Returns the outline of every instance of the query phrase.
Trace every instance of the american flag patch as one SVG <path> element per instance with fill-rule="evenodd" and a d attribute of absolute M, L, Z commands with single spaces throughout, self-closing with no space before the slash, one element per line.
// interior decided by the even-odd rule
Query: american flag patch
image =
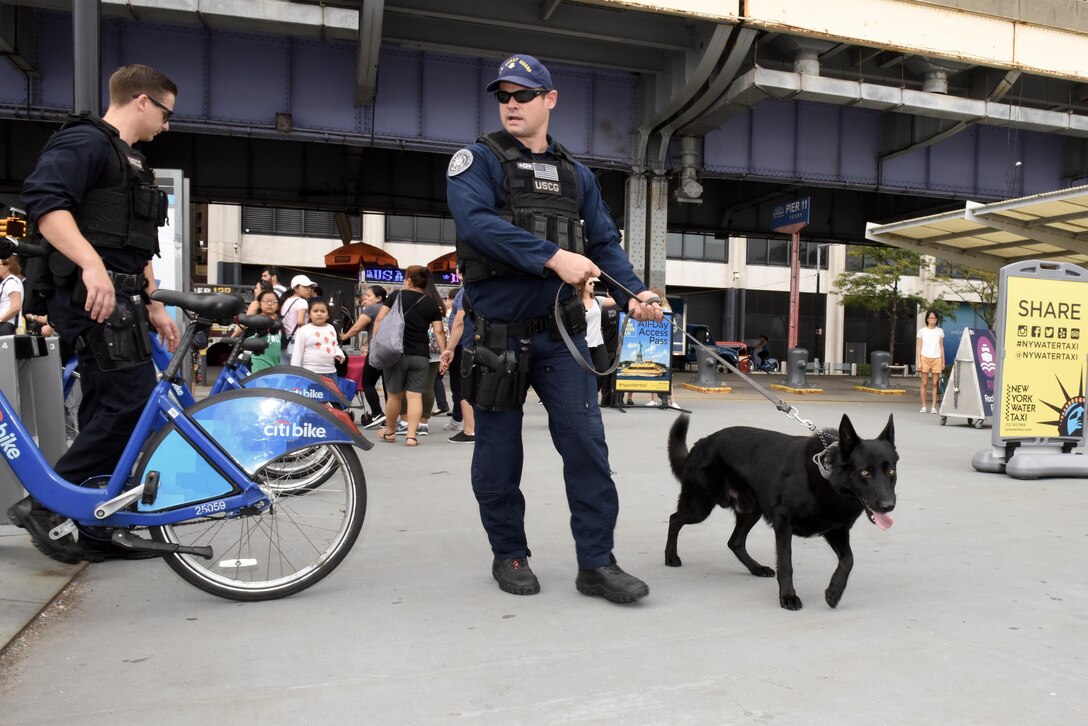
<path fill-rule="evenodd" d="M 534 164 L 534 178 L 542 179 L 559 182 L 558 171 L 555 165 L 536 162 Z"/>

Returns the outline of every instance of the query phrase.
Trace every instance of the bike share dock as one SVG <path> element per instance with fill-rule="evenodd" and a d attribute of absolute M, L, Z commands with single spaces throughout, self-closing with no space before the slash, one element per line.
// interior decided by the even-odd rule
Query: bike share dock
<path fill-rule="evenodd" d="M 52 561 L 37 552 L 25 531 L 10 524 L 6 516 L 7 508 L 26 495 L 7 466 L 0 466 L 0 651 L 21 632 L 86 565 L 66 565 Z M 16 407 L 23 422 L 37 439 L 40 449 L 52 465 L 66 450 L 60 375 L 61 363 L 57 338 L 45 339 L 27 336 L 2 336 L 0 340 L 0 387 Z M 0 420 L 0 440 L 4 439 L 8 428 Z"/>

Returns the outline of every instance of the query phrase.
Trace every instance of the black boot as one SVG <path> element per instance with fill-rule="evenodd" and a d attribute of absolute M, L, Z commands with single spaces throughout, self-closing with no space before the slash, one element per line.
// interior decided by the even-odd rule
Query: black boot
<path fill-rule="evenodd" d="M 505 592 L 517 595 L 529 595 L 538 593 L 540 589 L 539 581 L 529 566 L 527 557 L 500 560 L 496 558 L 493 563 L 492 573 L 500 588 Z"/>
<path fill-rule="evenodd" d="M 592 596 L 600 596 L 612 602 L 619 603 L 631 603 L 649 594 L 648 586 L 641 580 L 624 572 L 616 563 L 612 563 L 592 570 L 579 570 L 576 580 L 576 587 L 581 594 Z"/>
<path fill-rule="evenodd" d="M 56 540 L 50 538 L 49 533 L 52 529 L 63 522 L 64 518 L 50 511 L 28 496 L 10 507 L 7 511 L 7 515 L 16 526 L 26 529 L 31 536 L 32 542 L 37 550 L 53 560 L 67 564 L 77 564 L 83 560 L 83 551 L 72 535 L 68 534 Z"/>

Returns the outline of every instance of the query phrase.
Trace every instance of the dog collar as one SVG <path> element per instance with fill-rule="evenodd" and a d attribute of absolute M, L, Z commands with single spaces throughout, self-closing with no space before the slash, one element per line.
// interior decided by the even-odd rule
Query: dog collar
<path fill-rule="evenodd" d="M 833 459 L 834 455 L 837 451 L 839 444 L 838 439 L 830 442 L 824 449 L 813 456 L 813 462 L 818 468 L 821 474 L 825 479 L 830 480 L 833 466 Z"/>

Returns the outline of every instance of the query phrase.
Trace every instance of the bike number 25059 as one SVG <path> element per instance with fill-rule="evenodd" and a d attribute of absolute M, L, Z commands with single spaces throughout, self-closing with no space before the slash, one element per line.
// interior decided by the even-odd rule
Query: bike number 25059
<path fill-rule="evenodd" d="M 224 501 L 220 500 L 197 505 L 195 508 L 195 513 L 197 516 L 211 514 L 217 512 L 226 510 L 226 505 Z"/>

